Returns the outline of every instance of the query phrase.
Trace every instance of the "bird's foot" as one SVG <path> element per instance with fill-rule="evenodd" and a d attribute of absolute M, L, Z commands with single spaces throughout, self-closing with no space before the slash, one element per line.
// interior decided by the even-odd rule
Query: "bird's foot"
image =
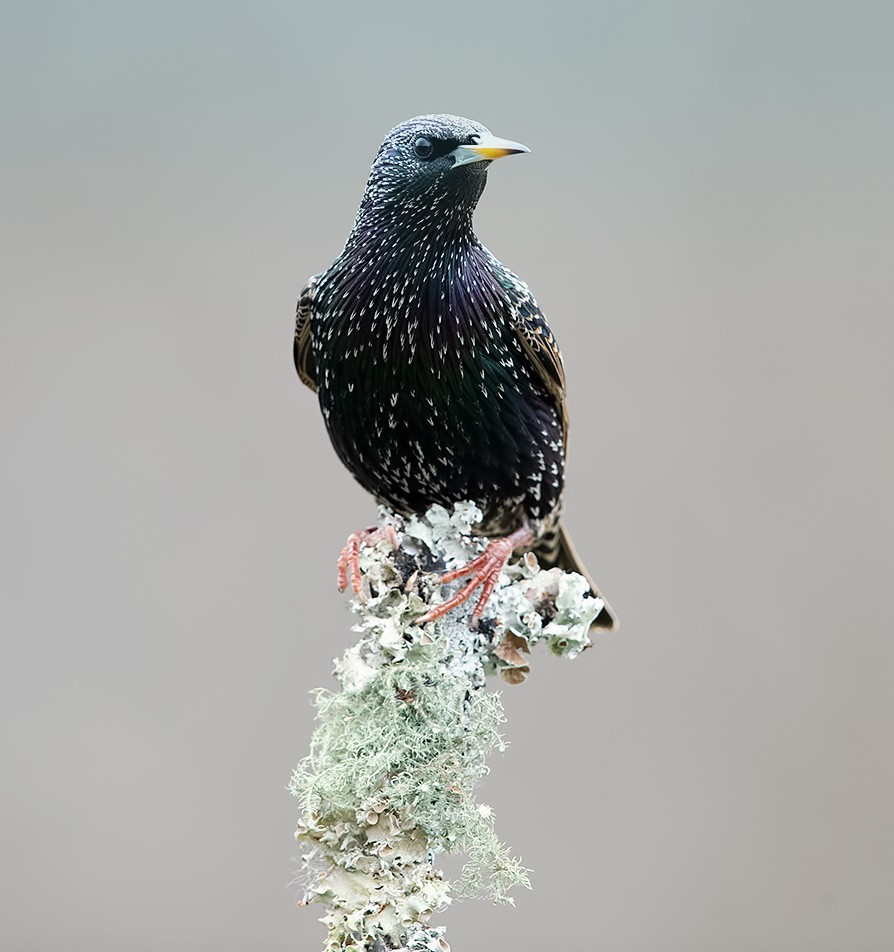
<path fill-rule="evenodd" d="M 365 545 L 371 547 L 384 539 L 388 540 L 396 551 L 399 547 L 399 542 L 395 528 L 391 525 L 386 525 L 380 528 L 370 528 L 358 531 L 351 534 L 341 552 L 338 561 L 338 586 L 340 591 L 344 591 L 348 585 L 348 572 L 350 568 L 350 580 L 353 591 L 360 596 L 362 592 L 362 581 L 359 564 L 360 546 Z"/>
<path fill-rule="evenodd" d="M 435 607 L 413 622 L 417 626 L 435 620 L 469 599 L 478 587 L 483 585 L 483 589 L 472 615 L 471 621 L 473 625 L 477 624 L 507 562 L 516 548 L 529 545 L 534 539 L 534 534 L 528 527 L 522 527 L 507 537 L 490 542 L 483 553 L 466 565 L 448 572 L 441 576 L 440 583 L 444 584 L 465 576 L 471 576 L 470 581 L 455 595 L 447 601 Z"/>

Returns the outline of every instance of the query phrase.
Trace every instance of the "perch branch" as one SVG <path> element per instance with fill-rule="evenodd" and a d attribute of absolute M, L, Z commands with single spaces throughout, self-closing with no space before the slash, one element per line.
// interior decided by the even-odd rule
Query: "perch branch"
<path fill-rule="evenodd" d="M 422 518 L 403 519 L 382 508 L 380 525 L 394 525 L 402 544 L 396 552 L 388 538 L 361 552 L 362 592 L 352 602 L 361 639 L 335 662 L 341 692 L 316 691 L 317 725 L 309 754 L 297 767 L 289 784 L 303 811 L 295 836 L 305 848 L 306 901 L 328 906 L 326 951 L 383 952 L 390 950 L 449 952 L 443 929 L 428 927 L 432 913 L 450 903 L 450 886 L 434 863 L 437 853 L 464 853 L 466 861 L 456 893 L 486 895 L 498 902 L 511 902 L 509 891 L 517 885 L 529 886 L 527 872 L 496 837 L 491 808 L 475 800 L 474 787 L 487 770 L 486 759 L 492 750 L 505 748 L 499 730 L 504 714 L 498 693 L 484 691 L 487 674 L 497 674 L 509 683 L 521 683 L 529 671 L 527 653 L 536 642 L 545 641 L 554 654 L 571 658 L 590 645 L 588 629 L 603 603 L 585 594 L 588 585 L 581 576 L 540 568 L 531 554 L 506 568 L 476 631 L 468 627 L 474 599 L 432 624 L 419 628 L 413 621 L 452 594 L 458 583 L 440 586 L 439 573 L 466 563 L 484 548 L 471 531 L 482 515 L 472 504 L 461 503 L 450 513 L 436 505 Z"/>

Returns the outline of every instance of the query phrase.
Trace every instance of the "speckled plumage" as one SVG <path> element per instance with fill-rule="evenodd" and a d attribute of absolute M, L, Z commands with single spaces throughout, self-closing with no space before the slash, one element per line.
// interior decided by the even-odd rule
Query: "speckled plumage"
<path fill-rule="evenodd" d="M 357 480 L 379 500 L 404 513 L 425 511 L 433 502 L 448 505 L 467 498 L 485 513 L 480 532 L 491 537 L 505 535 L 524 525 L 532 529 L 541 561 L 583 571 L 560 523 L 567 434 L 564 373 L 559 349 L 527 285 L 498 261 L 475 237 L 471 217 L 483 190 L 490 161 L 464 155 L 493 140 L 485 126 L 461 117 L 440 115 L 411 118 L 388 133 L 375 160 L 355 223 L 342 252 L 329 269 L 311 278 L 298 303 L 294 361 L 303 382 L 315 389 L 335 451 Z M 613 618 L 607 610 L 600 618 L 610 628 Z"/>

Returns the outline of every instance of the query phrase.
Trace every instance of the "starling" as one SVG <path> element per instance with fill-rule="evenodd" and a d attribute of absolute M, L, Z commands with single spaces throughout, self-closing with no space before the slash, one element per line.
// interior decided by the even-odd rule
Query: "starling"
<path fill-rule="evenodd" d="M 467 499 L 476 503 L 484 515 L 476 530 L 492 540 L 479 558 L 441 579 L 471 578 L 458 595 L 424 615 L 417 623 L 433 620 L 484 587 L 473 616 L 477 621 L 507 560 L 514 551 L 533 550 L 542 564 L 580 573 L 588 579 L 593 594 L 600 595 L 578 557 L 561 520 L 568 424 L 563 364 L 558 346 L 528 286 L 481 245 L 471 222 L 492 160 L 529 150 L 521 144 L 495 137 L 480 123 L 452 115 L 424 115 L 401 123 L 387 135 L 376 156 L 352 231 L 333 266 L 310 279 L 298 301 L 294 348 L 295 365 L 302 381 L 317 392 L 328 433 L 337 454 L 359 483 L 383 503 L 405 515 Z M 360 592 L 358 546 L 382 538 L 383 531 L 365 530 L 351 535 L 339 561 L 339 585 L 346 588 L 349 568 L 354 589 Z M 618 623 L 607 603 L 593 625 L 611 629 Z"/>

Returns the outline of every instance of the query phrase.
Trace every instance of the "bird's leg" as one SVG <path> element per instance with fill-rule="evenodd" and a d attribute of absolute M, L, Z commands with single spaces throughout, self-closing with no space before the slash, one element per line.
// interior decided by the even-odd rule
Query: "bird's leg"
<path fill-rule="evenodd" d="M 389 540 L 395 550 L 399 548 L 399 542 L 395 528 L 391 525 L 386 525 L 380 528 L 370 528 L 357 531 L 351 534 L 341 552 L 338 561 L 338 586 L 340 591 L 344 591 L 348 584 L 348 571 L 350 567 L 350 577 L 352 588 L 356 594 L 360 594 L 362 590 L 362 582 L 359 564 L 360 545 L 374 546 L 383 539 Z"/>
<path fill-rule="evenodd" d="M 465 576 L 471 576 L 470 580 L 456 595 L 419 618 L 413 624 L 421 625 L 436 619 L 469 599 L 476 589 L 483 585 L 482 593 L 472 614 L 472 622 L 477 623 L 495 587 L 501 573 L 511 555 L 516 548 L 529 545 L 534 539 L 534 534 L 528 527 L 522 527 L 507 537 L 490 542 L 483 553 L 466 565 L 448 572 L 441 576 L 440 582 L 444 584 Z"/>

